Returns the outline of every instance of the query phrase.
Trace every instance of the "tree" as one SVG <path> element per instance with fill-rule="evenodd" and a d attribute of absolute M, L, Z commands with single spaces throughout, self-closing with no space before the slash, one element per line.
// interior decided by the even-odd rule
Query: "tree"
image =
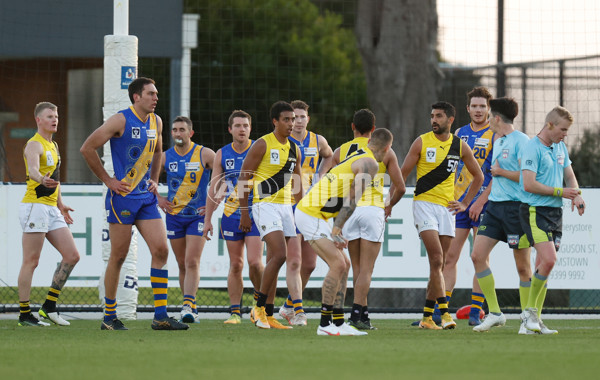
<path fill-rule="evenodd" d="M 576 177 L 581 187 L 600 187 L 600 152 L 598 148 L 600 145 L 600 131 L 597 127 L 595 128 L 585 130 L 583 136 L 580 140 L 580 145 L 574 148 L 569 154 Z"/>
<path fill-rule="evenodd" d="M 311 129 L 323 134 L 334 147 L 351 137 L 350 121 L 355 109 L 367 106 L 366 86 L 363 69 L 352 30 L 341 26 L 343 17 L 328 11 L 320 13 L 318 7 L 308 0 L 217 0 L 195 1 L 187 0 L 185 4 L 185 13 L 200 13 L 198 47 L 193 54 L 191 116 L 197 131 L 195 136 L 203 144 L 217 148 L 230 140 L 226 128 L 227 118 L 233 109 L 243 109 L 253 116 L 253 138 L 273 130 L 268 114 L 270 105 L 278 100 L 302 99 L 310 105 Z"/>
<path fill-rule="evenodd" d="M 394 135 L 394 150 L 402 161 L 414 139 L 420 134 L 429 131 L 428 124 L 430 112 L 430 105 L 436 101 L 440 90 L 442 75 L 438 67 L 438 55 L 436 51 L 438 26 L 435 0 L 359 0 L 355 31 L 366 74 L 367 91 L 370 104 L 377 118 L 377 126 L 390 128 Z"/>

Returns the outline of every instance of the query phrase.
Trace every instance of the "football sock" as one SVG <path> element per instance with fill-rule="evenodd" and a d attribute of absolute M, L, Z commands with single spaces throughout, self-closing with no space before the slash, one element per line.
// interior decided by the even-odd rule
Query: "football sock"
<path fill-rule="evenodd" d="M 294 308 L 294 303 L 291 298 L 291 294 L 290 296 L 289 294 L 284 304 L 284 307 L 287 308 Z"/>
<path fill-rule="evenodd" d="M 197 305 L 195 297 L 192 305 L 192 310 L 194 314 L 197 314 L 198 313 L 197 309 Z"/>
<path fill-rule="evenodd" d="M 543 290 L 545 283 L 548 277 L 541 275 L 536 271 L 533 276 L 531 283 L 529 298 L 527 304 L 527 308 L 536 308 L 538 298 Z"/>
<path fill-rule="evenodd" d="M 264 307 L 266 305 L 267 295 L 257 291 L 257 295 L 258 294 L 256 306 L 260 307 Z"/>
<path fill-rule="evenodd" d="M 254 303 L 256 303 L 259 297 L 259 290 L 258 292 L 255 288 L 253 292 L 253 297 Z"/>
<path fill-rule="evenodd" d="M 526 308 L 528 301 L 531 285 L 531 280 L 527 281 L 520 281 L 519 288 L 520 304 L 522 312 Z M 489 300 L 488 303 L 489 305 Z"/>
<path fill-rule="evenodd" d="M 361 321 L 367 322 L 370 320 L 369 317 L 368 306 L 363 306 L 362 309 L 361 317 Z"/>
<path fill-rule="evenodd" d="M 353 304 L 352 306 L 350 318 L 353 322 L 358 322 L 361 318 L 362 306 L 358 304 Z"/>
<path fill-rule="evenodd" d="M 43 305 L 43 307 L 46 311 L 50 312 L 54 312 L 56 309 L 56 302 L 61 292 L 61 290 L 50 287 L 47 297 Z"/>
<path fill-rule="evenodd" d="M 151 284 L 153 292 L 155 312 L 154 319 L 161 320 L 168 317 L 167 312 L 167 303 L 168 281 L 168 270 L 151 268 Z"/>
<path fill-rule="evenodd" d="M 447 297 L 441 297 L 437 299 L 437 301 L 440 313 L 442 315 L 448 312 L 448 304 L 446 298 Z"/>
<path fill-rule="evenodd" d="M 322 304 L 321 311 L 321 315 L 320 326 L 323 327 L 327 327 L 332 321 L 332 315 L 333 307 L 332 305 L 328 305 Z"/>
<path fill-rule="evenodd" d="M 434 300 L 432 300 L 426 299 L 425 304 L 424 310 L 423 317 L 431 317 L 433 313 L 436 301 Z"/>
<path fill-rule="evenodd" d="M 301 313 L 305 312 L 304 311 L 302 303 L 302 299 L 295 299 L 297 300 L 293 300 L 293 305 L 295 313 L 296 314 Z"/>
<path fill-rule="evenodd" d="M 501 312 L 497 298 L 495 287 L 495 280 L 490 268 L 488 268 L 483 271 L 476 274 L 477 279 L 480 286 L 487 301 L 490 312 L 497 313 Z"/>
<path fill-rule="evenodd" d="M 446 299 L 446 300 L 449 305 L 450 301 L 450 300 L 452 296 L 453 291 L 451 290 L 447 290 L 445 291 Z"/>
<path fill-rule="evenodd" d="M 472 297 L 471 295 L 472 302 L 469 316 L 479 318 L 480 312 L 481 309 L 482 311 L 484 300 L 485 302 L 485 298 L 484 294 L 473 292 L 472 293 Z"/>
<path fill-rule="evenodd" d="M 274 304 L 266 304 L 265 306 L 266 316 L 268 317 L 272 317 L 274 313 Z"/>
<path fill-rule="evenodd" d="M 343 308 L 333 308 L 332 312 L 333 322 L 336 326 L 340 326 L 343 325 L 344 321 L 344 313 Z"/>
<path fill-rule="evenodd" d="M 193 309 L 193 305 L 195 301 L 195 297 L 191 295 L 184 295 L 184 297 L 183 306 L 189 305 L 188 306 Z"/>
<path fill-rule="evenodd" d="M 30 305 L 30 301 L 28 300 L 26 301 L 19 301 L 20 311 L 20 316 L 26 316 L 26 315 L 31 313 Z"/>
<path fill-rule="evenodd" d="M 109 322 L 115 319 L 116 319 L 116 311 L 117 303 L 116 299 L 110 299 L 106 297 L 105 296 L 105 301 L 104 320 L 105 322 Z"/>
<path fill-rule="evenodd" d="M 236 305 L 231 305 L 231 314 L 234 315 L 234 314 L 240 316 L 241 316 L 240 304 L 234 304 Z"/>
<path fill-rule="evenodd" d="M 538 297 L 536 304 L 536 307 L 538 311 L 538 318 L 541 316 L 542 310 L 545 300 L 547 292 L 547 281 L 546 281 L 539 296 Z"/>

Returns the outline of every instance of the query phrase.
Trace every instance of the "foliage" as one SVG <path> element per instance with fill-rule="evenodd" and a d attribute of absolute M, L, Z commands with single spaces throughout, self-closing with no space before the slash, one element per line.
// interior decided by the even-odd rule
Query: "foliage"
<path fill-rule="evenodd" d="M 569 155 L 572 162 L 572 166 L 579 184 L 582 187 L 600 187 L 600 151 L 598 148 L 600 145 L 600 129 L 591 130 L 587 129 L 580 140 L 580 144 L 570 151 Z"/>
<path fill-rule="evenodd" d="M 342 17 L 327 11 L 320 13 L 318 7 L 308 0 L 226 0 L 214 0 L 202 1 L 186 0 L 185 13 L 200 13 L 198 47 L 192 54 L 192 119 L 195 123 L 199 142 L 217 148 L 231 140 L 226 131 L 227 118 L 233 109 L 243 109 L 253 116 L 253 138 L 258 137 L 271 131 L 272 126 L 268 114 L 270 105 L 278 100 L 302 99 L 310 105 L 311 129 L 324 135 L 335 146 L 351 137 L 349 122 L 355 110 L 367 105 L 364 74 L 352 30 L 342 27 Z"/>

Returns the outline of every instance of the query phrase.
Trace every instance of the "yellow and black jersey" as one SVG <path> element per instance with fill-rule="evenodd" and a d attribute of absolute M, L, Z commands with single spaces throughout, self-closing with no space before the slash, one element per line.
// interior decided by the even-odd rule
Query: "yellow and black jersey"
<path fill-rule="evenodd" d="M 414 194 L 414 200 L 427 201 L 433 203 L 439 204 L 446 207 L 450 201 L 454 200 L 454 190 L 455 174 L 457 166 L 461 158 L 461 139 L 452 134 L 448 140 L 444 141 L 440 141 L 433 132 L 429 132 L 420 136 L 422 143 L 421 153 L 417 165 L 417 182 Z"/>
<path fill-rule="evenodd" d="M 273 132 L 260 138 L 266 142 L 266 151 L 254 175 L 253 180 L 254 190 L 253 199 L 253 203 L 266 202 L 282 204 L 294 204 L 294 199 L 292 192 L 292 178 L 298 157 L 298 148 L 294 143 L 287 139 L 284 144 L 280 143 L 275 136 Z"/>
<path fill-rule="evenodd" d="M 42 145 L 43 151 L 39 158 L 39 172 L 43 177 L 50 172 L 50 178 L 60 182 L 59 170 L 60 172 L 60 155 L 56 142 L 47 140 L 37 133 L 27 143 L 37 141 Z M 26 183 L 27 187 L 25 195 L 21 202 L 26 203 L 39 203 L 57 207 L 57 202 L 60 185 L 55 188 L 48 188 L 30 178 L 29 175 L 27 159 L 24 154 L 26 173 Z"/>
<path fill-rule="evenodd" d="M 382 208 L 385 206 L 383 198 L 384 177 L 387 169 L 383 162 L 378 162 L 379 168 L 377 174 L 370 185 L 365 191 L 356 206 L 376 206 Z M 344 160 L 349 156 L 353 154 L 359 149 L 366 148 L 368 144 L 369 138 L 365 137 L 358 137 L 340 146 L 340 160 Z"/>
<path fill-rule="evenodd" d="M 369 157 L 375 160 L 372 151 L 365 147 L 357 150 L 352 154 L 333 168 L 319 180 L 300 201 L 297 207 L 305 213 L 314 217 L 326 220 L 333 217 L 337 216 L 343 205 L 344 200 L 348 195 L 351 185 L 356 178 L 352 170 L 352 164 L 356 161 L 365 157 Z"/>

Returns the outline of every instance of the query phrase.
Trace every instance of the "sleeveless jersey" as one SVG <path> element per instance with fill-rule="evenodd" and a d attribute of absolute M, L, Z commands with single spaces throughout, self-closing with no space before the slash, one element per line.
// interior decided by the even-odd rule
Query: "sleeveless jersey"
<path fill-rule="evenodd" d="M 470 123 L 459 129 L 456 135 L 468 144 L 472 151 L 484 175 L 484 181 L 482 185 L 472 202 L 474 202 L 489 184 L 492 178 L 491 169 L 491 163 L 494 134 L 488 124 L 482 129 L 478 131 L 474 131 Z M 458 165 L 456 172 L 456 178 L 454 196 L 456 200 L 461 201 L 465 196 L 473 180 L 473 176 L 464 166 L 464 162 L 461 160 Z"/>
<path fill-rule="evenodd" d="M 430 132 L 420 136 L 422 143 L 421 153 L 417 165 L 417 181 L 414 193 L 414 200 L 425 201 L 441 205 L 447 207 L 449 202 L 454 200 L 454 192 L 455 172 L 461 157 L 461 139 L 452 134 L 448 140 L 443 142 L 436 138 L 434 132 Z"/>
<path fill-rule="evenodd" d="M 146 121 L 142 121 L 135 111 L 132 105 L 127 109 L 120 111 L 125 117 L 126 121 L 123 135 L 119 137 L 111 137 L 110 143 L 113 165 L 116 179 L 124 181 L 130 185 L 130 192 L 120 194 L 123 196 L 128 196 L 134 198 L 142 198 L 148 195 L 148 185 L 147 183 L 150 178 L 150 168 L 157 141 L 157 119 L 154 113 L 149 114 Z"/>
<path fill-rule="evenodd" d="M 361 198 L 357 204 L 357 206 L 376 206 L 382 208 L 386 207 L 385 206 L 383 198 L 384 178 L 387 168 L 383 162 L 378 162 L 379 167 L 378 172 L 374 179 L 364 192 Z M 358 137 L 340 146 L 340 160 L 343 160 L 354 153 L 359 149 L 366 148 L 369 140 L 367 137 Z"/>
<path fill-rule="evenodd" d="M 168 200 L 174 204 L 171 215 L 186 216 L 194 216 L 198 215 L 200 207 L 204 207 L 206 203 L 207 191 L 208 183 L 210 179 L 210 170 L 205 170 L 205 165 L 202 161 L 202 154 L 203 146 L 192 143 L 189 151 L 182 155 L 177 152 L 174 147 L 169 149 L 165 153 L 165 161 L 164 168 L 167 174 L 168 194 Z"/>
<path fill-rule="evenodd" d="M 351 185 L 355 179 L 351 166 L 355 161 L 365 157 L 369 157 L 375 160 L 372 152 L 367 148 L 359 148 L 355 153 L 350 155 L 333 168 L 319 180 L 300 201 L 297 207 L 305 213 L 314 217 L 326 220 L 333 217 L 337 216 L 343 206 L 344 198 L 348 196 Z"/>
<path fill-rule="evenodd" d="M 292 192 L 292 177 L 297 160 L 297 148 L 294 143 L 288 140 L 283 144 L 279 142 L 273 132 L 260 138 L 266 142 L 266 151 L 253 177 L 254 193 L 253 203 L 264 202 L 283 204 L 294 204 L 294 199 Z"/>
<path fill-rule="evenodd" d="M 289 135 L 288 139 L 295 143 L 298 147 L 300 151 L 300 165 L 302 177 L 303 190 L 305 194 L 312 185 L 313 177 L 316 171 L 319 158 L 318 139 L 318 135 L 307 130 L 305 136 L 302 140 L 297 140 L 293 137 Z"/>
<path fill-rule="evenodd" d="M 227 185 L 227 193 L 224 208 L 224 215 L 230 217 L 237 219 L 241 219 L 241 212 L 239 208 L 239 201 L 237 185 L 243 162 L 253 142 L 254 141 L 250 140 L 248 146 L 241 152 L 236 151 L 232 143 L 221 148 L 221 163 L 223 170 L 224 179 Z M 250 193 L 248 199 L 248 205 L 252 206 L 252 193 Z"/>
<path fill-rule="evenodd" d="M 59 181 L 60 177 L 59 173 L 61 160 L 57 144 L 54 141 L 50 142 L 37 133 L 27 142 L 37 141 L 42 145 L 43 151 L 39 158 L 39 172 L 43 177 L 49 172 L 52 179 Z M 57 207 L 57 202 L 60 185 L 55 188 L 49 188 L 29 178 L 27 158 L 24 156 L 26 172 L 26 184 L 27 186 L 25 195 L 21 202 L 26 203 L 39 203 Z"/>

